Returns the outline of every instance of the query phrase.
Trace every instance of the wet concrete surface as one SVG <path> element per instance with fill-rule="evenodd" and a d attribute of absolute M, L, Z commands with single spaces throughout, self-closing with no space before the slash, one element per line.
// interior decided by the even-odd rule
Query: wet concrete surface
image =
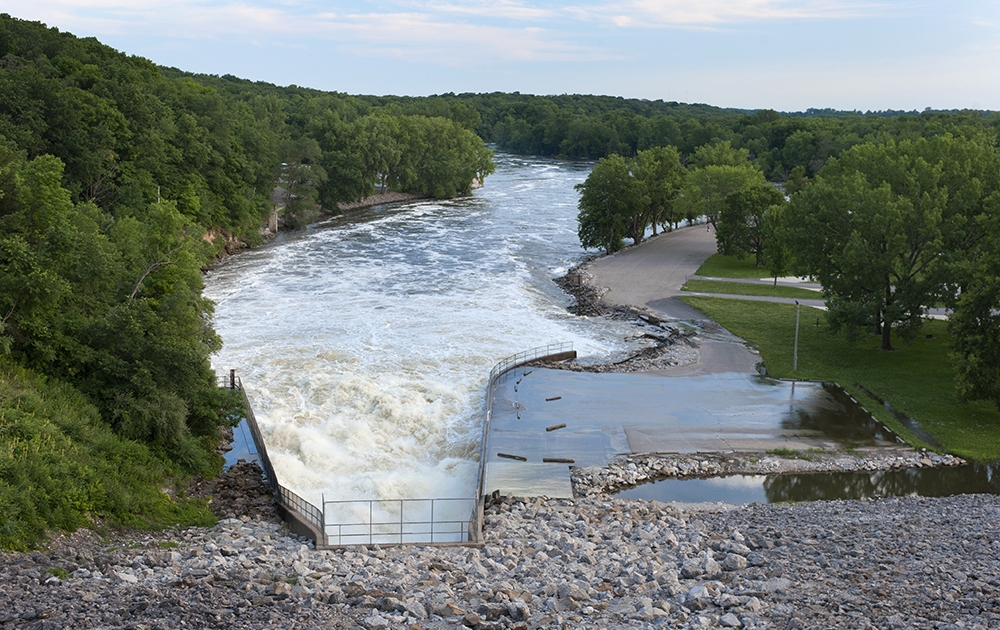
<path fill-rule="evenodd" d="M 223 469 L 227 470 L 234 465 L 240 460 L 261 463 L 260 458 L 255 445 L 249 428 L 245 418 L 233 429 L 233 439 L 231 445 L 232 449 L 225 453 L 224 457 L 225 461 Z"/>
<path fill-rule="evenodd" d="M 521 496 L 572 497 L 568 466 L 605 466 L 615 455 L 632 453 L 763 452 L 774 449 L 792 449 L 897 446 L 896 438 L 837 386 L 817 383 L 780 381 L 743 373 L 690 374 L 667 378 L 657 374 L 587 373 L 525 366 L 506 373 L 494 385 L 492 415 L 486 447 L 486 490 Z M 573 460 L 546 463 L 544 459 Z M 546 431 L 563 423 L 565 427 Z"/>

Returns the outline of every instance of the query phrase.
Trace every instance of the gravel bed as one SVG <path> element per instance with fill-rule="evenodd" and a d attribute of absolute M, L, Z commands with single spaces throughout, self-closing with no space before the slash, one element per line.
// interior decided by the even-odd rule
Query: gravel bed
<path fill-rule="evenodd" d="M 994 496 L 968 495 L 940 499 L 912 498 L 777 505 L 670 504 L 595 496 L 569 500 L 507 498 L 486 508 L 484 547 L 361 547 L 317 551 L 273 520 L 226 518 L 215 527 L 156 533 L 125 532 L 103 537 L 87 530 L 58 539 L 44 552 L 3 554 L 0 566 L 0 628 L 403 628 L 436 629 L 471 627 L 484 630 L 514 628 L 1000 628 L 1000 499 Z"/>

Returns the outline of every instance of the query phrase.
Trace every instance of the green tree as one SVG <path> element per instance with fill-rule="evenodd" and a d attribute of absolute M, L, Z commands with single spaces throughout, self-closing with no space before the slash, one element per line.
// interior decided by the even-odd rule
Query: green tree
<path fill-rule="evenodd" d="M 975 251 L 976 217 L 982 216 L 996 192 L 995 151 L 975 140 L 942 136 L 933 139 L 858 145 L 829 161 L 809 186 L 794 196 L 784 226 L 799 272 L 817 277 L 824 286 L 832 326 L 855 334 L 865 328 L 882 333 L 882 349 L 891 351 L 893 326 L 909 334 L 920 326 L 925 308 L 940 297 L 949 280 L 955 279 L 955 267 L 948 267 L 955 250 Z M 966 177 L 978 173 L 982 177 Z"/>
<path fill-rule="evenodd" d="M 789 173 L 785 185 L 785 190 L 788 195 L 791 195 L 805 188 L 809 180 L 807 176 L 805 167 L 801 165 L 796 165 Z"/>
<path fill-rule="evenodd" d="M 966 398 L 976 400 L 989 400 L 1000 408 L 1000 253 L 996 248 L 996 240 L 991 239 L 990 251 L 978 260 L 970 281 L 962 292 L 956 308 L 949 318 L 949 329 L 953 337 L 954 362 L 959 393 Z M 1000 213 L 1000 207 L 993 210 Z"/>
<path fill-rule="evenodd" d="M 20 364 L 74 384 L 97 405 L 106 421 L 122 436 L 146 443 L 190 470 L 202 470 L 209 459 L 199 439 L 217 434 L 223 404 L 208 357 L 221 343 L 210 325 L 211 303 L 202 297 L 201 263 L 206 259 L 206 245 L 171 201 L 152 205 L 139 215 L 114 219 L 90 203 L 73 204 L 70 192 L 61 186 L 62 161 L 48 155 L 29 160 L 15 160 L 4 167 L 13 177 L 3 177 L 3 219 L 0 223 L 0 343 Z"/>
<path fill-rule="evenodd" d="M 718 142 L 708 143 L 698 147 L 689 160 L 688 168 L 702 168 L 710 165 L 739 167 L 750 166 L 750 153 L 748 149 L 742 148 L 738 149 L 733 147 L 729 140 Z"/>
<path fill-rule="evenodd" d="M 279 170 L 278 180 L 284 188 L 283 200 L 286 225 L 293 227 L 303 227 L 319 218 L 319 191 L 328 176 L 320 164 L 322 152 L 317 141 L 306 136 L 295 140 L 286 140 L 279 145 L 278 150 L 282 160 Z"/>
<path fill-rule="evenodd" d="M 783 227 L 785 218 L 785 204 L 770 207 L 765 213 L 763 227 L 764 232 L 763 263 L 767 268 L 769 274 L 774 280 L 774 286 L 777 286 L 777 278 L 787 275 L 794 263 L 786 241 Z"/>
<path fill-rule="evenodd" d="M 372 114 L 360 120 L 359 124 L 360 144 L 363 149 L 363 157 L 365 168 L 365 177 L 371 181 L 378 180 L 380 192 L 387 192 L 390 172 L 394 169 L 400 160 L 402 149 L 400 145 L 400 132 L 398 118 L 382 114 Z"/>
<path fill-rule="evenodd" d="M 635 160 L 633 169 L 635 176 L 642 186 L 644 195 L 649 201 L 644 219 L 644 225 L 652 225 L 654 235 L 656 235 L 658 225 L 663 224 L 671 231 L 679 220 L 674 208 L 674 202 L 680 190 L 687 172 L 681 163 L 678 150 L 671 146 L 663 146 L 639 151 Z"/>
<path fill-rule="evenodd" d="M 720 214 L 725 206 L 725 200 L 728 195 L 750 186 L 763 186 L 767 184 L 762 173 L 754 167 L 747 165 L 738 166 L 710 164 L 696 169 L 688 174 L 675 202 L 677 210 L 691 221 L 703 216 L 712 226 L 717 228 Z"/>
<path fill-rule="evenodd" d="M 440 199 L 445 199 L 470 193 L 475 180 L 484 178 L 493 171 L 492 152 L 484 146 L 482 140 L 456 122 L 443 118 L 429 118 L 421 116 L 407 116 L 400 119 L 401 142 L 402 152 L 395 169 L 390 175 L 391 185 L 402 191 L 425 195 Z"/>
<path fill-rule="evenodd" d="M 317 188 L 318 197 L 321 204 L 326 210 L 335 210 L 340 202 L 350 202 L 359 200 L 373 193 L 373 180 L 366 175 L 366 168 L 360 134 L 357 130 L 357 125 L 347 121 L 336 112 L 328 110 L 311 119 L 309 124 L 311 136 L 317 141 L 322 151 L 320 165 L 328 176 Z"/>
<path fill-rule="evenodd" d="M 755 257 L 755 266 L 761 266 L 769 234 L 766 228 L 766 215 L 784 204 L 784 197 L 772 184 L 765 183 L 747 186 L 726 196 L 717 227 L 717 240 L 719 253 L 741 257 L 751 254 Z"/>
<path fill-rule="evenodd" d="M 583 248 L 602 248 L 609 254 L 621 249 L 626 232 L 634 223 L 635 217 L 643 215 L 646 202 L 643 197 L 641 185 L 632 175 L 625 159 L 617 154 L 599 160 L 583 184 L 575 186 L 580 193 L 578 220 L 578 235 Z"/>

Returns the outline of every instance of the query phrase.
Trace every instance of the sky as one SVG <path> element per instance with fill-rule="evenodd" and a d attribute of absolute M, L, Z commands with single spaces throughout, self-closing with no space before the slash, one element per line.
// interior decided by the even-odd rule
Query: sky
<path fill-rule="evenodd" d="M 786 111 L 822 108 L 868 111 L 972 108 L 1000 110 L 1000 3 L 996 0 L 397 0 L 176 0 L 0 0 L 0 11 L 22 19 L 35 20 L 82 37 L 92 36 L 116 49 L 184 70 L 355 94 L 419 96 L 452 92 L 519 92 L 531 94 L 599 94 L 750 109 L 769 108 Z"/>

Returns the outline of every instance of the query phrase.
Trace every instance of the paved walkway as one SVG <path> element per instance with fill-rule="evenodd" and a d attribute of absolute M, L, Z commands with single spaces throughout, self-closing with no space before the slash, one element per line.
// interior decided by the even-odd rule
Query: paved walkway
<path fill-rule="evenodd" d="M 730 372 L 752 373 L 760 359 L 758 354 L 750 350 L 741 339 L 730 334 L 700 312 L 679 299 L 679 295 L 696 295 L 688 292 L 681 292 L 681 287 L 697 270 L 705 260 L 717 251 L 715 233 L 701 224 L 661 234 L 639 245 L 593 261 L 587 267 L 594 286 L 608 288 L 601 300 L 610 305 L 626 305 L 649 308 L 664 318 L 687 321 L 701 329 L 702 342 L 699 360 L 695 364 L 659 371 L 661 375 L 681 376 Z"/>
<path fill-rule="evenodd" d="M 587 267 L 587 271 L 593 275 L 593 285 L 608 288 L 603 300 L 609 304 L 656 308 L 652 303 L 677 295 L 689 276 L 693 275 L 705 260 L 717 251 L 714 231 L 706 230 L 705 225 L 697 225 L 662 234 L 639 245 L 593 261 Z"/>

